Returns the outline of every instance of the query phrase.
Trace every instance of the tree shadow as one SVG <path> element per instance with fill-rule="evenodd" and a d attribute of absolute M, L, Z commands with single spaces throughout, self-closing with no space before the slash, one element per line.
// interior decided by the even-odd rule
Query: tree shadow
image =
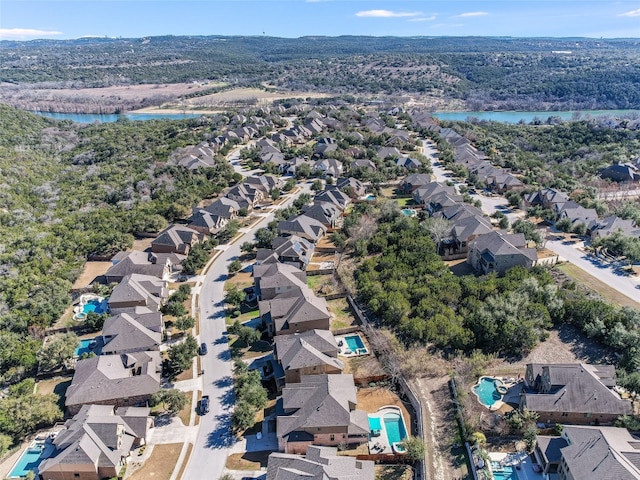
<path fill-rule="evenodd" d="M 230 412 L 215 416 L 217 421 L 217 427 L 207 435 L 207 439 L 206 446 L 209 448 L 229 448 L 239 441 L 236 436 L 232 434 L 232 418 Z"/>
<path fill-rule="evenodd" d="M 232 386 L 233 384 L 233 379 L 232 377 L 227 375 L 219 379 L 212 383 L 218 388 L 227 388 Z"/>
<path fill-rule="evenodd" d="M 230 350 L 228 349 L 226 349 L 222 351 L 217 355 L 217 358 L 223 361 L 230 361 L 232 358 L 232 354 Z"/>
<path fill-rule="evenodd" d="M 229 336 L 223 335 L 222 336 L 216 339 L 213 343 L 215 345 L 227 344 L 229 340 L 228 337 Z"/>
<path fill-rule="evenodd" d="M 610 352 L 596 341 L 588 338 L 572 325 L 563 324 L 558 327 L 558 335 L 560 340 L 568 346 L 573 354 L 579 359 L 589 363 L 611 363 L 614 359 L 610 357 Z"/>
<path fill-rule="evenodd" d="M 229 410 L 235 403 L 236 397 L 235 399 L 235 394 L 232 388 L 227 388 L 219 397 L 220 404 L 224 410 Z"/>

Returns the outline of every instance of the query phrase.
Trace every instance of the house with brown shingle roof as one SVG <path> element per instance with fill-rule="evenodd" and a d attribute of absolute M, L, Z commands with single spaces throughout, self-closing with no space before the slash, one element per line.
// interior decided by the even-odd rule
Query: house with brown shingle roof
<path fill-rule="evenodd" d="M 578 363 L 574 364 L 527 364 L 525 375 L 525 387 L 521 395 L 520 408 L 537 412 L 541 422 L 585 425 L 597 423 L 601 425 L 612 424 L 619 416 L 632 414 L 632 406 L 630 401 L 622 398 L 614 389 L 616 385 L 615 368 L 609 365 L 593 365 Z"/>
<path fill-rule="evenodd" d="M 151 248 L 152 252 L 163 253 L 177 253 L 187 255 L 192 246 L 200 242 L 203 238 L 202 234 L 190 228 L 180 225 L 171 225 L 161 232 L 158 235 L 151 243 Z"/>
<path fill-rule="evenodd" d="M 303 478 L 307 480 L 375 480 L 375 465 L 373 461 L 363 460 L 358 460 L 354 457 L 339 455 L 336 447 L 325 447 L 310 445 L 307 449 L 306 456 L 282 453 L 273 453 L 269 455 L 266 480 L 297 480 Z"/>
<path fill-rule="evenodd" d="M 274 341 L 275 345 L 274 356 L 280 367 L 276 376 L 276 383 L 279 390 L 286 384 L 299 383 L 302 375 L 331 374 L 340 374 L 344 369 L 344 363 L 338 359 L 339 348 L 332 333 L 327 330 L 315 329 L 300 333 L 275 336 Z"/>
<path fill-rule="evenodd" d="M 103 355 L 77 361 L 74 376 L 71 384 L 66 391 L 65 404 L 71 414 L 77 414 L 83 405 L 91 404 L 123 406 L 146 406 L 152 395 L 160 389 L 161 362 L 161 355 L 159 351 L 148 351 L 117 355 Z"/>
<path fill-rule="evenodd" d="M 259 307 L 260 315 L 270 335 L 279 335 L 303 332 L 314 329 L 330 330 L 330 315 L 326 299 L 315 296 L 311 290 L 305 285 L 280 294 L 271 299 L 259 301 Z"/>
<path fill-rule="evenodd" d="M 352 374 L 342 374 L 332 375 L 322 374 L 320 375 L 302 375 L 300 383 L 288 384 L 283 390 L 281 399 L 277 405 L 277 433 L 279 449 L 285 453 L 306 453 L 309 445 L 334 446 L 342 444 L 355 445 L 367 442 L 370 431 L 367 413 L 357 409 L 357 395 Z"/>
<path fill-rule="evenodd" d="M 50 480 L 66 480 L 71 478 L 83 480 L 100 480 L 104 478 L 114 478 L 119 475 L 133 449 L 145 443 L 148 431 L 153 425 L 149 408 L 123 407 L 116 409 L 112 406 L 100 405 L 84 405 L 73 418 L 65 422 L 64 429 L 60 431 L 52 441 L 55 448 L 54 454 L 42 462 L 37 468 L 38 478 Z"/>
<path fill-rule="evenodd" d="M 104 282 L 108 284 L 121 282 L 126 276 L 134 273 L 153 276 L 162 279 L 166 277 L 171 270 L 171 266 L 169 258 L 160 259 L 146 252 L 134 251 L 128 252 L 118 252 L 112 259 L 113 266 L 104 274 Z"/>
<path fill-rule="evenodd" d="M 306 274 L 301 270 L 294 266 L 283 263 L 263 263 L 254 265 L 253 270 L 253 276 L 256 289 L 256 295 L 262 300 L 268 300 L 274 298 L 278 295 L 292 291 L 297 291 L 301 288 L 307 286 L 306 281 Z"/>
<path fill-rule="evenodd" d="M 109 355 L 158 350 L 162 340 L 162 315 L 158 312 L 145 314 L 123 313 L 107 318 L 104 323 L 102 333 L 103 342 L 102 355 Z"/>
<path fill-rule="evenodd" d="M 497 231 L 493 232 L 478 236 L 470 242 L 467 257 L 467 263 L 471 265 L 476 271 L 482 274 L 486 274 L 494 272 L 502 274 L 509 269 L 516 266 L 522 266 L 526 268 L 531 268 L 537 263 L 537 253 L 535 248 L 529 248 L 528 243 L 523 234 L 509 234 Z"/>

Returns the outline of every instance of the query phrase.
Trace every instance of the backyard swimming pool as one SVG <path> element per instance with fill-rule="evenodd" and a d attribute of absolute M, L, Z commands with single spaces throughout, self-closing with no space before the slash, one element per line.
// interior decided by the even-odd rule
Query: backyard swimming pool
<path fill-rule="evenodd" d="M 476 395 L 482 404 L 489 408 L 491 407 L 502 398 L 502 394 L 497 391 L 497 386 L 503 384 L 500 380 L 490 377 L 481 377 L 479 383 L 473 387 L 473 391 Z"/>
<path fill-rule="evenodd" d="M 81 321 L 85 319 L 89 313 L 94 312 L 100 314 L 108 312 L 108 300 L 95 294 L 83 294 L 80 298 L 79 304 L 74 309 L 74 320 Z"/>
<path fill-rule="evenodd" d="M 36 442 L 29 447 L 21 456 L 9 474 L 9 478 L 26 477 L 29 471 L 36 470 L 42 461 L 52 455 L 55 450 L 54 444 L 42 442 Z"/>
<path fill-rule="evenodd" d="M 83 354 L 93 352 L 97 355 L 100 355 L 102 346 L 100 341 L 100 337 L 96 337 L 95 339 L 86 339 L 80 340 L 74 352 L 74 357 L 79 357 Z"/>
<path fill-rule="evenodd" d="M 499 463 L 492 462 L 492 468 L 494 480 L 519 480 L 518 476 L 515 469 L 511 466 L 506 466 L 502 467 Z"/>
<path fill-rule="evenodd" d="M 394 446 L 394 444 L 398 443 L 404 440 L 407 436 L 406 430 L 402 416 L 398 413 L 393 412 L 389 412 L 384 414 L 384 423 L 387 436 L 390 445 Z"/>
<path fill-rule="evenodd" d="M 93 312 L 100 314 L 107 312 L 108 308 L 108 302 L 104 299 L 100 300 L 96 299 L 92 299 L 83 305 L 82 311 L 86 314 Z"/>
<path fill-rule="evenodd" d="M 411 217 L 415 215 L 416 215 L 416 211 L 412 209 L 402 209 L 401 212 L 404 216 Z"/>
<path fill-rule="evenodd" d="M 381 421 L 380 417 L 372 417 L 370 416 L 368 417 L 370 429 L 373 431 L 374 430 L 381 430 Z"/>
<path fill-rule="evenodd" d="M 360 336 L 358 335 L 351 335 L 349 336 L 345 336 L 344 339 L 348 347 L 352 352 L 357 353 L 361 353 L 362 349 L 366 352 L 366 348 Z"/>

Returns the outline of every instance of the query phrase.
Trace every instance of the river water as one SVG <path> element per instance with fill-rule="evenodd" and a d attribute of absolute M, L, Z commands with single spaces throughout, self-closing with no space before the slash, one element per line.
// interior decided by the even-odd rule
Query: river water
<path fill-rule="evenodd" d="M 470 118 L 507 123 L 513 123 L 539 121 L 544 122 L 550 117 L 559 117 L 563 120 L 574 120 L 600 116 L 623 117 L 640 117 L 640 110 L 592 110 L 588 111 L 505 111 L 479 112 L 466 111 L 458 112 L 434 112 L 433 116 L 443 120 L 465 121 Z M 165 120 L 178 120 L 196 118 L 203 114 L 196 113 L 126 113 L 121 115 L 113 114 L 53 113 L 49 112 L 32 112 L 46 117 L 61 120 L 71 120 L 78 123 L 109 122 L 114 122 L 124 117 L 134 121 L 154 120 L 158 119 Z"/>

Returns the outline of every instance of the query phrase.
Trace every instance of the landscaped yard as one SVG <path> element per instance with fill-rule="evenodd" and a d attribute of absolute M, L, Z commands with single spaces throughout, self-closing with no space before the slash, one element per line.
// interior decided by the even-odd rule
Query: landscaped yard
<path fill-rule="evenodd" d="M 251 272 L 239 272 L 229 277 L 225 284 L 225 290 L 229 289 L 231 285 L 235 285 L 239 289 L 243 289 L 254 285 L 253 277 Z"/>
<path fill-rule="evenodd" d="M 53 393 L 59 396 L 58 404 L 63 412 L 65 409 L 65 396 L 67 388 L 71 385 L 72 380 L 72 376 L 66 376 L 62 377 L 57 377 L 50 379 L 39 381 L 36 385 L 37 389 L 36 390 L 38 394 L 44 395 Z"/>
<path fill-rule="evenodd" d="M 397 394 L 385 387 L 369 387 L 367 388 L 360 388 L 357 392 L 358 408 L 369 413 L 377 412 L 379 408 L 391 405 L 396 406 L 400 408 L 406 424 L 411 429 L 412 435 L 416 435 L 414 417 L 407 408 L 405 404 Z"/>
<path fill-rule="evenodd" d="M 247 310 L 245 312 L 245 307 L 239 311 L 243 312 L 240 316 L 234 317 L 230 315 L 231 312 L 227 310 L 226 313 L 226 325 L 231 325 L 237 320 L 242 324 L 260 316 L 258 308 Z"/>
<path fill-rule="evenodd" d="M 192 409 L 194 408 L 192 404 L 192 391 L 182 392 L 185 397 L 186 401 L 185 407 L 179 412 L 178 411 L 178 416 L 184 425 L 188 427 Z"/>
<path fill-rule="evenodd" d="M 261 357 L 273 351 L 273 347 L 267 341 L 260 340 L 249 347 L 234 335 L 230 335 L 229 340 L 231 355 L 234 358 L 241 358 L 247 360 L 254 358 Z"/>
<path fill-rule="evenodd" d="M 415 201 L 410 197 L 405 197 L 401 198 L 397 198 L 395 199 L 399 206 L 401 207 L 417 205 Z"/>
<path fill-rule="evenodd" d="M 375 465 L 375 480 L 411 480 L 413 477 L 413 475 L 411 467 L 407 465 Z"/>
<path fill-rule="evenodd" d="M 307 276 L 307 284 L 314 293 L 318 294 L 322 287 L 327 286 L 333 286 L 333 275 L 329 274 L 325 275 L 319 275 Z"/>
<path fill-rule="evenodd" d="M 157 480 L 169 480 L 174 469 L 183 446 L 182 442 L 170 444 L 155 445 L 150 457 L 146 461 L 143 467 L 128 478 L 131 480 L 146 480 L 150 479 Z"/>
<path fill-rule="evenodd" d="M 341 298 L 337 299 L 327 301 L 329 311 L 332 315 L 331 323 L 330 327 L 332 331 L 334 331 L 351 326 L 355 323 L 355 319 L 347 302 L 346 298 Z"/>

